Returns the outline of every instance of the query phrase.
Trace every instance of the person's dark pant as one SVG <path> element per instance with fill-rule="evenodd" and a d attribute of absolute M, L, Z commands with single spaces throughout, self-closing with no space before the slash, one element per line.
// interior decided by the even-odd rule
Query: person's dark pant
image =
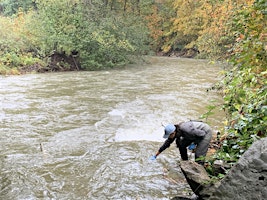
<path fill-rule="evenodd" d="M 211 140 L 212 136 L 212 131 L 210 130 L 204 137 L 198 144 L 197 142 L 197 146 L 195 152 L 195 159 L 197 159 L 203 156 L 206 156 L 206 154 L 208 150 L 209 144 Z"/>
<path fill-rule="evenodd" d="M 179 146 L 178 146 L 182 160 L 188 160 L 187 147 L 194 141 L 190 140 L 183 138 L 184 139 L 180 140 Z"/>
<path fill-rule="evenodd" d="M 178 147 L 181 155 L 182 160 L 188 160 L 187 148 L 193 141 L 197 146 L 195 152 L 195 160 L 196 160 L 201 157 L 205 157 L 208 150 L 209 144 L 211 140 L 212 136 L 212 130 L 209 130 L 203 138 L 201 138 L 193 140 L 187 139 L 185 138 L 181 140 Z M 195 162 L 198 162 L 199 164 L 203 164 L 205 163 L 201 160 Z"/>

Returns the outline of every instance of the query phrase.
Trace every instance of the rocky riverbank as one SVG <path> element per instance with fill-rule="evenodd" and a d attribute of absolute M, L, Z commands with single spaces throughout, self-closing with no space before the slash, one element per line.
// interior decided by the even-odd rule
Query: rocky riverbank
<path fill-rule="evenodd" d="M 213 182 L 208 175 L 203 166 L 199 165 L 192 161 L 182 161 L 180 166 L 185 177 L 192 190 L 198 197 L 176 197 L 171 200 L 193 199 L 204 200 L 229 200 L 236 199 L 234 200 L 254 199 L 260 200 L 267 199 L 267 142 L 267 138 L 262 139 L 254 142 L 250 148 L 246 151 L 236 164 L 236 165 L 232 167 L 228 173 L 221 181 L 217 182 Z"/>

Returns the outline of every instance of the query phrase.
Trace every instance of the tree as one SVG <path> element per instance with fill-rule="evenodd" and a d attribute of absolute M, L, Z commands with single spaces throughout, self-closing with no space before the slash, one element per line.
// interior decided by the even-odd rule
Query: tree
<path fill-rule="evenodd" d="M 36 4 L 35 5 L 35 1 L 31 0 L 3 0 L 0 2 L 0 6 L 2 9 L 2 13 L 6 16 L 10 16 L 14 15 L 18 13 L 19 9 L 24 12 L 25 12 L 32 8 L 35 8 Z"/>
<path fill-rule="evenodd" d="M 175 0 L 173 3 L 173 8 L 176 14 L 176 15 L 172 20 L 172 26 L 170 26 L 168 30 L 164 33 L 165 36 L 170 38 L 163 46 L 163 51 L 167 52 L 172 49 L 176 49 L 178 47 L 180 50 L 184 48 L 190 48 L 194 47 L 195 43 L 194 43 L 197 39 L 199 36 L 201 30 L 202 30 L 203 21 L 202 14 L 201 16 L 199 12 L 199 8 L 201 5 L 201 1 L 197 1 L 191 0 L 187 1 L 181 0 Z"/>
<path fill-rule="evenodd" d="M 123 65 L 130 62 L 130 55 L 136 55 L 145 51 L 145 46 L 147 38 L 146 29 L 140 17 L 129 14 L 126 15 L 112 11 L 107 6 L 100 4 L 92 3 L 82 0 L 66 0 L 62 1 L 56 0 L 46 0 L 48 1 L 37 0 L 38 13 L 34 16 L 33 21 L 35 21 L 31 27 L 32 32 L 37 38 L 35 46 L 39 46 L 45 56 L 55 52 L 63 53 L 69 55 L 74 51 L 79 53 L 80 62 L 83 69 L 95 69 L 108 68 Z"/>

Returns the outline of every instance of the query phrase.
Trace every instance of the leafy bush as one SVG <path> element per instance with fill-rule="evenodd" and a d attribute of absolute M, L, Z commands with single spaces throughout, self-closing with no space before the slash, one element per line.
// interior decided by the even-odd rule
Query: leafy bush
<path fill-rule="evenodd" d="M 236 42 L 232 50 L 233 54 L 229 63 L 234 67 L 225 73 L 225 77 L 219 85 L 220 88 L 223 88 L 224 102 L 222 108 L 228 112 L 228 116 L 227 125 L 225 131 L 225 138 L 221 138 L 222 143 L 221 148 L 214 156 L 214 159 L 220 159 L 229 162 L 235 163 L 240 157 L 251 145 L 254 141 L 262 137 L 266 137 L 267 123 L 267 48 L 267 29 L 266 25 L 267 19 L 267 5 L 265 1 L 259 0 L 252 5 L 241 10 L 236 11 L 236 17 L 232 25 L 232 33 L 234 30 L 237 36 Z"/>
<path fill-rule="evenodd" d="M 49 1 L 37 1 L 38 12 L 33 18 L 31 28 L 32 35 L 36 35 L 37 41 L 36 39 L 35 45 L 42 49 L 43 56 L 47 56 L 53 52 L 65 53 L 70 56 L 74 52 L 78 52 L 82 69 L 93 70 L 98 69 L 111 68 L 129 63 L 130 62 L 129 55 L 140 54 L 145 47 L 144 43 L 142 43 L 148 39 L 144 28 L 139 17 L 140 23 L 132 23 L 129 19 L 137 21 L 136 17 L 129 15 L 122 17 L 122 15 L 115 13 L 108 8 L 100 4 L 92 5 L 80 0 L 72 1 L 71 0 L 57 1 L 47 0 Z"/>
<path fill-rule="evenodd" d="M 26 33 L 24 28 L 25 24 L 25 20 L 23 12 L 19 12 L 17 17 L 11 18 L 0 16 L 0 27 L 6 27 L 0 30 L 0 60 L 1 74 L 19 74 L 21 69 L 38 63 L 38 65 L 43 65 L 43 62 L 39 58 L 34 55 L 29 46 L 27 40 L 24 39 Z"/>
<path fill-rule="evenodd" d="M 3 13 L 6 16 L 12 16 L 17 14 L 19 10 L 25 12 L 34 7 L 35 5 L 35 4 L 34 0 L 4 0 L 0 1 L 0 7 L 2 7 Z"/>

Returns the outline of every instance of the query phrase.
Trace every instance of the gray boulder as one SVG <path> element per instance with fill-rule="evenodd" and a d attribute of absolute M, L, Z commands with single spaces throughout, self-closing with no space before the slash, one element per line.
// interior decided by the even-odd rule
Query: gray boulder
<path fill-rule="evenodd" d="M 252 200 L 260 200 L 267 199 L 267 137 L 257 141 L 253 143 L 251 147 L 243 154 L 236 165 L 232 167 L 230 171 L 227 175 L 221 182 L 220 186 L 218 188 L 211 196 L 208 200 L 232 200 L 233 198 L 236 200 L 245 200 L 243 199 Z"/>
<path fill-rule="evenodd" d="M 209 198 L 216 190 L 220 182 L 215 183 L 211 181 L 211 180 L 208 174 L 203 166 L 193 161 L 181 161 L 180 166 L 183 173 L 190 187 L 194 193 L 198 196 L 197 200 L 205 199 Z"/>
<path fill-rule="evenodd" d="M 251 147 L 244 153 L 235 166 L 233 166 L 224 179 L 216 183 L 212 182 L 209 177 L 203 166 L 196 163 L 192 161 L 182 161 L 180 165 L 183 173 L 189 185 L 193 192 L 197 195 L 199 200 L 203 199 L 206 200 L 233 200 L 231 199 L 240 200 L 245 200 L 243 199 L 252 200 L 260 200 L 267 199 L 267 138 L 264 138 L 253 143 Z"/>
<path fill-rule="evenodd" d="M 183 173 L 189 185 L 192 190 L 196 195 L 200 195 L 200 191 L 202 191 L 205 187 L 211 180 L 206 171 L 205 168 L 193 161 L 181 161 L 180 166 Z"/>

